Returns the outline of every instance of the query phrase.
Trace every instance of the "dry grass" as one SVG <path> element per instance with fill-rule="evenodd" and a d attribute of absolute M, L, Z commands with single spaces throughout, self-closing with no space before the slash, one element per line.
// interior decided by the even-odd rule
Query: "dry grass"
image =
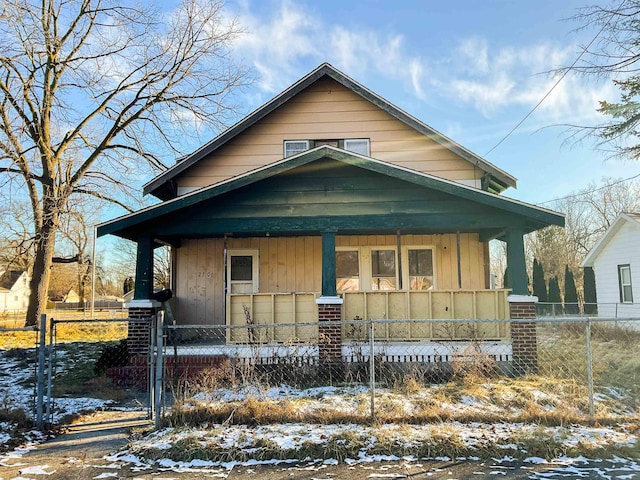
<path fill-rule="evenodd" d="M 439 385 L 418 385 L 414 377 L 407 376 L 407 387 L 398 386 L 395 390 L 379 390 L 375 399 L 375 421 L 380 424 L 391 423 L 426 424 L 451 421 L 492 423 L 497 422 L 518 422 L 552 426 L 572 424 L 587 424 L 591 422 L 586 387 L 573 380 L 552 379 L 541 377 L 489 380 L 479 383 L 455 381 Z M 343 395 L 340 403 L 336 404 L 330 399 L 295 398 L 274 400 L 264 397 L 259 389 L 254 389 L 244 399 L 233 401 L 211 401 L 213 390 L 209 397 L 202 385 L 190 384 L 192 394 L 182 398 L 165 417 L 167 425 L 235 424 L 258 425 L 298 422 L 329 424 L 371 424 L 370 396 L 365 393 Z M 635 416 L 623 399 L 612 396 L 605 402 L 599 402 L 595 420 L 601 424 L 611 424 L 629 420 Z M 207 383 L 218 385 L 218 381 L 207 377 Z M 225 384 L 229 381 L 230 375 L 225 375 Z"/>
<path fill-rule="evenodd" d="M 128 327 L 127 319 L 120 321 L 110 321 L 83 323 L 78 322 L 72 323 L 56 323 L 55 340 L 56 343 L 81 342 L 102 342 L 123 339 L 127 337 Z M 14 348 L 34 348 L 39 340 L 39 332 L 34 329 L 33 331 L 4 331 L 0 330 L 0 349 L 4 350 Z M 50 339 L 49 323 L 46 334 L 46 342 L 49 343 Z"/>
<path fill-rule="evenodd" d="M 204 430 L 174 430 L 164 441 L 168 448 L 148 448 L 144 441 L 138 446 L 133 442 L 131 448 L 135 454 L 150 460 L 166 458 L 176 461 L 186 461 L 197 459 L 221 462 L 275 459 L 313 460 L 330 458 L 342 462 L 349 458 L 356 459 L 363 456 L 392 455 L 400 457 L 411 456 L 419 459 L 474 457 L 485 459 L 498 458 L 508 455 L 520 459 L 537 455 L 548 460 L 565 455 L 573 457 L 583 455 L 595 458 L 610 458 L 615 455 L 634 458 L 640 454 L 640 447 L 621 443 L 597 443 L 568 441 L 563 430 L 548 430 L 543 427 L 515 430 L 506 435 L 483 435 L 470 441 L 469 432 L 456 425 L 440 423 L 418 433 L 407 424 L 391 428 L 382 425 L 359 429 L 346 429 L 330 430 L 320 439 L 299 437 L 295 442 L 287 442 L 291 447 L 282 447 L 253 430 L 242 434 L 232 433 L 224 425 Z"/>

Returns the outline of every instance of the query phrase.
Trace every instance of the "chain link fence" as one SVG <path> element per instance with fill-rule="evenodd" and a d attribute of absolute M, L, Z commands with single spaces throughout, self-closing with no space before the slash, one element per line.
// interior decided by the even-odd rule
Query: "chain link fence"
<path fill-rule="evenodd" d="M 49 424 L 58 424 L 66 415 L 92 409 L 111 401 L 117 401 L 124 396 L 113 386 L 129 386 L 118 383 L 117 379 L 122 377 L 121 369 L 126 369 L 129 361 L 127 342 L 128 323 L 127 319 L 61 319 L 51 318 L 46 321 L 44 336 L 46 348 L 40 349 L 39 367 L 41 372 L 38 377 L 42 401 L 42 417 L 38 419 L 38 423 Z"/>
<path fill-rule="evenodd" d="M 251 324 L 240 326 L 158 326 L 156 409 L 172 422 L 178 422 L 196 411 L 225 411 L 232 417 L 239 414 L 224 409 L 230 402 L 251 399 L 295 403 L 302 397 L 312 397 L 322 388 L 347 388 L 359 396 L 357 412 L 343 415 L 340 421 L 359 419 L 406 422 L 469 418 L 482 421 L 522 420 L 543 421 L 614 421 L 639 417 L 640 395 L 640 319 L 593 318 L 589 317 L 546 318 L 502 321 L 414 320 L 379 320 L 277 325 Z M 518 328 L 530 335 L 519 343 L 511 340 L 512 331 Z M 325 407 L 340 410 L 343 400 L 333 399 Z M 473 408 L 458 409 L 461 403 Z M 299 411 L 292 417 L 301 419 Z M 308 418 L 318 420 L 317 414 Z"/>
<path fill-rule="evenodd" d="M 0 327 L 0 344 L 2 352 L 1 360 L 4 374 L 0 376 L 0 410 L 8 413 L 19 405 L 21 409 L 35 417 L 36 413 L 36 394 L 38 355 L 41 339 L 36 328 L 32 327 Z M 8 375 L 9 370 L 19 372 L 13 375 Z"/>
<path fill-rule="evenodd" d="M 583 316 L 624 319 L 627 318 L 640 318 L 640 304 L 636 303 L 590 303 L 586 302 L 574 303 L 567 302 L 563 303 L 545 302 L 539 302 L 535 304 L 538 317 L 574 317 Z"/>

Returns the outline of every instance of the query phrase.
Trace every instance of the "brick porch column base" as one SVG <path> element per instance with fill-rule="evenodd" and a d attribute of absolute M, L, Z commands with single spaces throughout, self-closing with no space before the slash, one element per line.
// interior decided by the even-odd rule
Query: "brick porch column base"
<path fill-rule="evenodd" d="M 320 365 L 334 365 L 342 363 L 342 348 L 341 325 L 325 325 L 319 324 L 319 361 Z M 315 300 L 318 306 L 318 318 L 319 322 L 338 322 L 341 320 L 342 298 L 336 297 L 320 297 Z"/>
<path fill-rule="evenodd" d="M 518 321 L 510 323 L 512 343 L 512 364 L 514 375 L 521 375 L 532 374 L 538 372 L 538 363 L 537 342 L 536 321 L 527 322 Z M 535 306 L 539 298 L 533 296 L 515 295 L 508 296 L 510 318 L 513 320 L 528 319 L 536 319 L 536 311 Z"/>
<path fill-rule="evenodd" d="M 128 354 L 130 358 L 136 356 L 144 356 L 149 355 L 151 322 L 160 307 L 160 303 L 154 300 L 133 300 L 125 305 L 128 310 L 128 334 L 127 338 Z"/>

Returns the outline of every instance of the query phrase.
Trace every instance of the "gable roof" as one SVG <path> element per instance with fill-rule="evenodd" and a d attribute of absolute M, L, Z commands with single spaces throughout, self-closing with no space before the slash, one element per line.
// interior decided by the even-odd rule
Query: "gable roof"
<path fill-rule="evenodd" d="M 326 75 L 380 108 L 402 122 L 448 149 L 460 157 L 470 162 L 489 175 L 489 190 L 499 193 L 510 187 L 516 187 L 516 178 L 487 161 L 394 105 L 336 69 L 328 63 L 324 63 L 268 102 L 216 137 L 153 179 L 143 186 L 143 193 L 153 195 L 165 200 L 170 198 L 168 183 L 178 175 L 234 138 L 288 101 L 293 97 Z"/>
<path fill-rule="evenodd" d="M 581 267 L 593 267 L 595 260 L 598 256 L 606 247 L 624 225 L 629 224 L 640 228 L 640 213 L 629 212 L 619 214 L 610 226 L 592 248 L 582 262 Z"/>
<path fill-rule="evenodd" d="M 534 225 L 529 227 L 528 232 L 549 225 L 564 226 L 564 215 L 519 201 L 487 192 L 452 181 L 330 146 L 324 145 L 283 159 L 279 161 L 218 183 L 121 217 L 99 224 L 97 228 L 98 236 L 114 234 L 129 238 L 127 231 L 137 225 L 224 194 L 245 186 L 274 176 L 300 166 L 325 158 L 362 168 L 428 188 L 439 191 L 525 217 Z"/>
<path fill-rule="evenodd" d="M 21 277 L 25 273 L 24 271 L 8 270 L 10 271 L 0 272 L 0 289 L 11 290 L 16 283 Z"/>

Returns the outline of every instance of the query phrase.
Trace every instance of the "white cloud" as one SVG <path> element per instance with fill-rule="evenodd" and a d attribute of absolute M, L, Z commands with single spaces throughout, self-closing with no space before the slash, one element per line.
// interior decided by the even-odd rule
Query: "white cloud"
<path fill-rule="evenodd" d="M 488 53 L 488 45 L 485 39 L 477 37 L 461 40 L 456 52 L 461 56 L 460 61 L 468 70 L 477 71 L 484 73 L 488 72 L 489 68 Z"/>
<path fill-rule="evenodd" d="M 319 14 L 292 2 L 283 0 L 273 15 L 267 18 L 259 18 L 251 12 L 249 3 L 242 3 L 244 9 L 237 17 L 248 33 L 235 42 L 236 50 L 253 64 L 260 76 L 258 85 L 264 92 L 272 94 L 280 91 L 301 75 L 299 64 L 313 60 L 317 64 L 327 61 L 348 74 L 359 77 L 374 73 L 401 81 L 405 88 L 421 99 L 427 98 L 422 86 L 425 67 L 420 58 L 407 52 L 403 36 L 399 34 L 383 35 L 376 31 L 344 26 L 335 22 L 325 23 Z"/>
<path fill-rule="evenodd" d="M 252 10 L 256 4 L 248 0 L 239 0 L 239 20 L 248 33 L 236 41 L 236 50 L 253 65 L 260 77 L 257 84 L 263 94 L 271 95 L 279 92 L 308 71 L 308 65 L 328 61 L 347 74 L 359 79 L 380 78 L 393 81 L 407 93 L 422 101 L 456 103 L 471 107 L 487 118 L 502 116 L 508 107 L 532 108 L 550 91 L 558 78 L 552 71 L 561 66 L 571 64 L 577 54 L 576 47 L 542 42 L 534 45 L 493 47 L 485 38 L 476 36 L 463 39 L 447 53 L 440 50 L 437 57 L 420 52 L 420 45 L 410 45 L 401 32 L 385 33 L 356 24 L 347 24 L 335 19 L 325 21 L 314 5 L 282 0 L 267 14 L 259 15 Z M 613 89 L 609 83 L 600 87 L 588 83 L 583 79 L 568 74 L 552 91 L 536 112 L 538 126 L 598 119 L 597 100 L 612 97 Z"/>
<path fill-rule="evenodd" d="M 561 74 L 553 71 L 561 66 L 571 64 L 577 54 L 574 47 L 563 47 L 546 43 L 523 47 L 506 47 L 491 49 L 485 40 L 473 38 L 461 41 L 456 51 L 459 56 L 457 68 L 438 72 L 438 84 L 443 94 L 455 99 L 472 105 L 486 117 L 492 117 L 501 113 L 502 109 L 512 106 L 520 106 L 532 108 L 548 94 L 546 98 L 538 108 L 537 114 L 545 117 L 541 122 L 569 123 L 581 120 L 597 119 L 598 101 L 611 93 L 611 85 L 607 84 L 600 86 L 589 83 L 584 79 L 568 73 L 556 86 Z"/>

